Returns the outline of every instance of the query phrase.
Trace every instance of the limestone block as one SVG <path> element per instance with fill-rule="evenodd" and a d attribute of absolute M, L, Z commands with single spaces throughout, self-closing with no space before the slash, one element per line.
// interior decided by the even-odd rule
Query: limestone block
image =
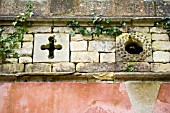
<path fill-rule="evenodd" d="M 31 63 L 32 61 L 32 57 L 20 57 L 19 59 L 19 63 Z"/>
<path fill-rule="evenodd" d="M 152 65 L 152 71 L 155 72 L 170 72 L 170 63 L 163 64 L 161 63 L 154 63 L 150 64 Z"/>
<path fill-rule="evenodd" d="M 100 62 L 105 62 L 110 63 L 115 62 L 115 53 L 100 53 Z"/>
<path fill-rule="evenodd" d="M 20 55 L 18 56 L 32 56 L 32 49 L 30 48 L 22 48 L 14 50 Z"/>
<path fill-rule="evenodd" d="M 98 38 L 98 36 L 94 36 L 93 38 L 94 40 L 98 40 L 111 41 L 115 41 L 116 40 L 115 36 L 107 35 L 108 34 L 104 34 L 100 35 Z"/>
<path fill-rule="evenodd" d="M 33 62 L 54 62 L 65 61 L 69 61 L 69 34 L 35 34 L 34 49 Z M 49 55 L 49 50 L 45 49 L 46 50 L 41 50 L 41 46 L 44 45 L 45 45 L 49 44 L 49 40 L 47 39 L 51 36 L 55 36 L 54 37 L 56 41 L 55 43 L 54 41 L 54 45 L 60 45 L 62 46 L 61 50 L 59 50 L 55 49 L 54 52 L 54 58 L 50 58 L 48 57 Z"/>
<path fill-rule="evenodd" d="M 51 33 L 52 32 L 51 27 L 45 26 L 33 26 L 35 27 L 30 27 L 28 31 L 28 33 Z"/>
<path fill-rule="evenodd" d="M 147 33 L 149 32 L 149 27 L 131 27 L 128 29 L 132 32 L 136 32 Z"/>
<path fill-rule="evenodd" d="M 77 41 L 88 40 L 92 40 L 92 36 L 84 36 L 81 34 L 75 34 L 75 35 L 71 37 L 71 41 Z"/>
<path fill-rule="evenodd" d="M 89 45 L 88 51 L 92 51 L 103 52 L 115 52 L 115 42 L 111 41 L 91 41 L 90 40 Z"/>
<path fill-rule="evenodd" d="M 111 72 L 115 71 L 115 67 L 114 63 L 78 63 L 76 66 L 76 71 L 79 72 Z"/>
<path fill-rule="evenodd" d="M 2 69 L 2 73 L 19 73 L 24 71 L 24 64 L 3 64 Z"/>
<path fill-rule="evenodd" d="M 153 51 L 154 50 L 170 50 L 170 42 L 166 41 L 154 41 L 152 44 Z"/>
<path fill-rule="evenodd" d="M 77 41 L 71 41 L 70 43 L 70 47 L 71 51 L 87 51 L 87 41 L 81 41 L 75 42 Z"/>
<path fill-rule="evenodd" d="M 26 72 L 51 72 L 51 64 L 39 63 L 35 63 L 37 64 L 26 64 L 25 71 Z"/>
<path fill-rule="evenodd" d="M 134 113 L 153 113 L 154 107 L 157 97 L 160 86 L 160 82 L 126 82 L 126 87 L 130 100 L 130 101 L 132 105 L 132 107 L 134 111 Z"/>
<path fill-rule="evenodd" d="M 158 51 L 154 52 L 153 53 L 153 61 L 156 62 L 170 62 L 170 52 Z"/>
<path fill-rule="evenodd" d="M 73 29 L 72 28 L 66 27 L 54 27 L 53 32 L 56 33 L 71 33 L 69 32 Z"/>
<path fill-rule="evenodd" d="M 23 44 L 22 48 L 33 48 L 33 42 L 23 42 Z"/>
<path fill-rule="evenodd" d="M 53 64 L 53 68 L 52 72 L 75 72 L 75 64 L 74 63 L 64 62 L 60 62 L 62 63 L 57 63 Z"/>
<path fill-rule="evenodd" d="M 99 62 L 99 53 L 97 52 L 71 52 L 71 62 Z"/>
<path fill-rule="evenodd" d="M 168 34 L 152 34 L 152 40 L 161 40 L 168 41 L 169 39 L 169 38 Z"/>
<path fill-rule="evenodd" d="M 151 70 L 151 65 L 147 62 L 116 62 L 116 71 L 121 72 L 122 71 L 126 71 L 124 72 L 128 71 L 127 72 L 131 70 L 133 72 L 150 72 Z"/>
<path fill-rule="evenodd" d="M 14 64 L 17 63 L 18 63 L 18 59 L 16 58 L 7 58 L 6 61 L 7 61 Z"/>
<path fill-rule="evenodd" d="M 156 27 L 152 27 L 150 30 L 151 33 L 166 33 L 168 31 L 162 28 Z"/>
<path fill-rule="evenodd" d="M 24 40 L 24 42 L 28 42 L 33 41 L 33 35 L 31 34 L 24 34 L 23 42 Z"/>

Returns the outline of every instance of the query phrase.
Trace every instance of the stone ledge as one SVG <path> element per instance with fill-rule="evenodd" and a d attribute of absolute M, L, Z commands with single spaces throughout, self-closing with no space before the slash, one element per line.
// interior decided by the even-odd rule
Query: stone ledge
<path fill-rule="evenodd" d="M 43 73 L 27 73 L 9 74 L 0 74 L 0 81 L 6 81 L 13 82 L 18 81 L 16 82 L 27 81 L 43 81 L 47 82 L 64 81 L 75 81 L 92 82 L 109 81 L 170 81 L 170 73 L 158 73 L 146 72 L 142 73 L 138 72 L 111 72 L 93 73 L 72 73 L 68 72 L 50 73 L 45 72 Z"/>

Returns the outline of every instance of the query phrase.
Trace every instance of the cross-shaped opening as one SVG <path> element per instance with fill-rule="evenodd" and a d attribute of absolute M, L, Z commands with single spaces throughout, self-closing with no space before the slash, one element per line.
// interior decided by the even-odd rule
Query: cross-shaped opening
<path fill-rule="evenodd" d="M 47 39 L 49 40 L 49 44 L 43 45 L 41 46 L 41 50 L 49 50 L 49 54 L 48 57 L 49 59 L 53 59 L 54 57 L 54 50 L 56 49 L 57 50 L 61 50 L 62 49 L 62 45 L 58 44 L 59 45 L 54 45 L 55 39 L 54 37 L 56 36 L 51 36 Z"/>

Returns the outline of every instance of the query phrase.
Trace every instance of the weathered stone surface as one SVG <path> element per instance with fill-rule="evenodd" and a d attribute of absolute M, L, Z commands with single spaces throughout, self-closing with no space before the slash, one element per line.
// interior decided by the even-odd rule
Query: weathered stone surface
<path fill-rule="evenodd" d="M 126 88 L 132 105 L 132 109 L 133 108 L 135 113 L 153 113 L 154 107 L 156 100 L 160 85 L 160 82 L 127 82 L 126 84 Z"/>
<path fill-rule="evenodd" d="M 92 40 L 92 36 L 84 36 L 80 34 L 75 34 L 75 35 L 71 37 L 71 41 L 77 41 L 88 40 Z"/>
<path fill-rule="evenodd" d="M 33 48 L 33 42 L 23 42 L 23 43 L 22 47 L 25 48 Z"/>
<path fill-rule="evenodd" d="M 11 63 L 18 63 L 18 59 L 16 58 L 8 58 L 5 60 Z"/>
<path fill-rule="evenodd" d="M 71 52 L 71 62 L 99 62 L 99 53 L 97 52 Z"/>
<path fill-rule="evenodd" d="M 170 93 L 170 84 L 168 83 L 165 83 L 161 84 L 157 100 L 155 106 L 154 113 L 169 113 L 170 111 L 170 95 L 169 97 Z"/>
<path fill-rule="evenodd" d="M 110 63 L 115 62 L 115 53 L 100 53 L 100 62 L 105 62 Z"/>
<path fill-rule="evenodd" d="M 35 63 L 37 64 L 26 64 L 25 71 L 26 72 L 51 72 L 51 64 L 39 63 Z"/>
<path fill-rule="evenodd" d="M 1 98 L 0 107 L 0 112 L 3 113 L 13 112 L 14 113 L 32 113 L 36 112 L 43 113 L 110 113 L 133 113 L 133 110 L 129 100 L 125 85 L 124 83 L 87 83 L 65 82 L 26 82 L 20 83 L 22 82 L 18 83 L 2 83 L 0 86 L 0 100 Z"/>
<path fill-rule="evenodd" d="M 129 30 L 129 32 L 135 32 L 148 33 L 149 31 L 149 27 L 130 27 Z"/>
<path fill-rule="evenodd" d="M 89 45 L 88 51 L 92 51 L 103 52 L 115 52 L 115 42 L 111 41 L 91 41 L 90 40 Z"/>
<path fill-rule="evenodd" d="M 114 67 L 116 67 L 116 71 L 120 71 L 119 72 L 123 71 L 127 71 L 127 72 L 131 70 L 133 72 L 150 72 L 151 70 L 151 65 L 149 63 L 145 62 L 116 62 L 116 66 Z"/>
<path fill-rule="evenodd" d="M 52 70 L 53 68 L 52 72 L 75 72 L 75 65 L 76 64 L 67 62 L 63 62 L 61 63 L 56 63 L 51 66 L 53 66 Z"/>
<path fill-rule="evenodd" d="M 152 34 L 152 40 L 158 40 L 162 41 L 160 40 L 164 41 L 168 41 L 169 39 L 169 38 L 168 34 Z"/>
<path fill-rule="evenodd" d="M 76 66 L 76 71 L 81 72 L 111 72 L 115 71 L 115 64 L 113 63 L 78 63 Z"/>
<path fill-rule="evenodd" d="M 14 50 L 21 56 L 32 56 L 32 48 L 21 48 L 19 49 Z"/>
<path fill-rule="evenodd" d="M 98 37 L 99 36 L 93 36 L 93 39 L 96 40 L 111 41 L 115 41 L 116 40 L 115 36 L 107 35 L 108 34 L 103 34 Z"/>
<path fill-rule="evenodd" d="M 170 63 L 162 64 L 164 63 L 152 63 L 151 66 L 152 64 L 152 68 L 151 68 L 153 72 L 170 72 Z"/>
<path fill-rule="evenodd" d="M 170 5 L 170 1 L 168 0 L 158 0 L 160 1 L 156 1 L 156 5 L 157 3 L 156 8 L 157 9 L 156 12 L 157 16 L 165 16 L 163 17 L 167 16 L 170 16 L 170 8 L 169 10 Z"/>
<path fill-rule="evenodd" d="M 32 61 L 32 57 L 20 57 L 19 59 L 19 63 L 31 63 Z"/>
<path fill-rule="evenodd" d="M 162 50 L 170 50 L 170 42 L 168 41 L 154 41 L 152 44 L 153 51 L 154 50 L 159 50 L 157 51 Z"/>
<path fill-rule="evenodd" d="M 25 42 L 29 42 L 33 41 L 33 35 L 31 34 L 24 34 L 23 42 L 24 41 Z"/>
<path fill-rule="evenodd" d="M 2 69 L 2 71 L 0 72 L 5 73 L 19 73 L 24 71 L 24 64 L 3 64 Z"/>
<path fill-rule="evenodd" d="M 52 31 L 51 27 L 45 26 L 35 26 L 37 27 L 33 26 L 35 27 L 30 27 L 28 31 L 28 33 L 51 33 Z"/>
<path fill-rule="evenodd" d="M 72 29 L 68 27 L 54 27 L 53 32 L 56 33 L 70 33 L 70 32 Z"/>
<path fill-rule="evenodd" d="M 70 47 L 71 51 L 87 51 L 87 41 L 81 41 L 75 42 L 77 41 L 71 41 L 70 43 Z"/>
<path fill-rule="evenodd" d="M 151 33 L 166 33 L 168 31 L 160 27 L 152 27 L 150 30 Z"/>
<path fill-rule="evenodd" d="M 153 53 L 153 61 L 156 62 L 170 62 L 170 52 L 158 51 L 154 52 Z"/>
<path fill-rule="evenodd" d="M 33 61 L 36 62 L 52 62 L 67 61 L 65 62 L 69 61 L 69 34 L 35 34 L 34 46 L 34 50 Z M 62 46 L 61 50 L 54 50 L 54 58 L 51 58 L 51 59 L 47 56 L 49 56 L 49 50 L 41 50 L 41 46 L 44 45 L 49 44 L 49 40 L 47 39 L 51 36 L 56 36 L 54 37 L 56 41 L 54 44 L 57 45 L 58 45 L 58 44 Z"/>

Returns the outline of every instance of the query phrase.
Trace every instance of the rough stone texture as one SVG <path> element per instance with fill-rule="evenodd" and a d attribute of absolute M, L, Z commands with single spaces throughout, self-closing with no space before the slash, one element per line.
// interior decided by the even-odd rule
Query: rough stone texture
<path fill-rule="evenodd" d="M 72 29 L 68 27 L 54 27 L 53 32 L 56 33 L 70 33 L 70 32 Z"/>
<path fill-rule="evenodd" d="M 153 43 L 152 41 L 152 46 L 153 50 L 157 51 L 156 50 L 158 51 L 161 50 L 169 50 L 170 52 L 170 42 L 166 41 L 154 41 Z"/>
<path fill-rule="evenodd" d="M 130 27 L 129 30 L 129 32 L 135 32 L 148 33 L 149 31 L 149 27 Z"/>
<path fill-rule="evenodd" d="M 8 62 L 15 64 L 13 63 L 18 63 L 18 59 L 16 58 L 7 58 L 6 61 L 10 61 Z"/>
<path fill-rule="evenodd" d="M 23 43 L 22 47 L 25 48 L 33 48 L 33 42 L 23 42 Z"/>
<path fill-rule="evenodd" d="M 31 34 L 24 34 L 23 42 L 24 41 L 25 42 L 29 42 L 33 41 L 33 35 Z"/>
<path fill-rule="evenodd" d="M 69 34 L 35 34 L 34 47 L 33 63 L 34 62 L 52 62 L 67 61 L 65 62 L 69 61 Z M 48 56 L 49 54 L 49 50 L 41 50 L 41 46 L 44 45 L 49 44 L 49 40 L 47 39 L 51 36 L 55 36 L 56 42 L 53 44 L 58 45 L 59 43 L 62 47 L 62 49 L 60 50 L 54 50 L 54 58 L 50 59 Z"/>
<path fill-rule="evenodd" d="M 61 63 L 57 63 L 53 64 L 53 68 L 52 72 L 75 72 L 75 65 L 76 64 L 67 62 L 63 62 Z"/>
<path fill-rule="evenodd" d="M 31 63 L 32 61 L 32 57 L 20 57 L 19 59 L 19 63 Z"/>
<path fill-rule="evenodd" d="M 91 41 L 90 40 L 89 45 L 88 51 L 92 51 L 103 52 L 115 52 L 115 42 L 111 41 Z"/>
<path fill-rule="evenodd" d="M 153 53 L 153 61 L 156 62 L 170 62 L 170 52 L 158 51 L 154 52 Z"/>
<path fill-rule="evenodd" d="M 97 52 L 71 52 L 71 62 L 99 62 L 99 53 Z"/>
<path fill-rule="evenodd" d="M 80 34 L 75 34 L 75 35 L 71 37 L 71 41 L 77 41 L 88 40 L 92 40 L 92 36 L 84 36 Z"/>
<path fill-rule="evenodd" d="M 161 28 L 157 27 L 152 27 L 150 30 L 151 33 L 166 33 L 168 31 L 164 29 L 160 27 Z"/>
<path fill-rule="evenodd" d="M 32 26 L 34 27 L 30 27 L 28 30 L 28 33 L 51 33 L 52 32 L 51 27 L 45 26 Z"/>
<path fill-rule="evenodd" d="M 115 71 L 115 64 L 113 63 L 78 63 L 76 66 L 76 71 L 79 72 L 111 72 Z"/>
<path fill-rule="evenodd" d="M 71 41 L 70 43 L 70 47 L 71 51 L 87 51 L 87 41 L 81 41 L 75 42 L 77 41 Z"/>
<path fill-rule="evenodd" d="M 152 63 L 151 66 L 152 64 L 152 68 L 151 68 L 153 72 L 170 72 L 170 63 L 163 64 L 161 63 Z"/>
<path fill-rule="evenodd" d="M 99 36 L 93 36 L 94 41 L 95 40 L 99 40 L 110 41 L 115 41 L 116 40 L 115 36 L 111 36 L 106 34 L 103 34 L 98 37 Z"/>
<path fill-rule="evenodd" d="M 127 82 L 126 85 L 126 87 L 130 100 L 135 113 L 153 113 L 154 107 L 156 100 L 160 85 L 160 82 Z"/>
<path fill-rule="evenodd" d="M 36 112 L 41 113 L 133 113 L 133 110 L 129 100 L 125 85 L 124 83 L 91 83 L 59 82 L 22 82 L 18 83 L 1 83 L 0 88 L 0 101 L 1 99 L 0 106 L 0 112 L 2 113 L 6 113 L 10 112 L 15 113 L 32 113 Z"/>
<path fill-rule="evenodd" d="M 170 1 L 168 0 L 160 0 L 155 2 L 157 3 L 156 8 L 157 9 L 156 12 L 157 16 L 165 16 L 163 17 L 167 16 L 170 16 L 170 8 L 169 10 L 170 5 Z"/>
<path fill-rule="evenodd" d="M 115 62 L 115 53 L 100 53 L 100 62 L 105 62 L 110 63 Z"/>
<path fill-rule="evenodd" d="M 165 83 L 161 84 L 157 100 L 155 106 L 154 113 L 169 113 L 170 111 L 170 95 L 169 97 L 170 93 L 170 84 L 168 83 Z"/>
<path fill-rule="evenodd" d="M 133 72 L 150 72 L 151 70 L 151 65 L 147 62 L 116 62 L 116 66 L 114 67 L 116 67 L 116 71 L 121 72 L 121 71 L 125 71 L 125 72 L 129 70 L 130 69 L 132 69 Z"/>
<path fill-rule="evenodd" d="M 116 36 L 116 62 L 119 61 L 123 61 L 125 62 L 130 61 L 128 62 L 136 61 L 140 62 L 143 61 L 152 62 L 152 53 L 151 40 L 151 36 L 150 34 L 138 33 L 123 33 L 123 34 L 118 36 L 117 38 Z M 141 43 L 143 50 L 140 54 L 131 54 L 129 53 L 125 50 L 126 44 L 130 39 L 128 38 L 132 37 L 133 42 L 139 43 L 139 44 Z"/>
<path fill-rule="evenodd" d="M 3 70 L 0 72 L 5 73 L 19 73 L 24 71 L 24 64 L 3 64 L 1 69 Z"/>
<path fill-rule="evenodd" d="M 25 68 L 25 72 L 51 72 L 51 64 L 40 63 L 36 63 L 34 64 L 26 64 Z"/>
<path fill-rule="evenodd" d="M 169 39 L 169 38 L 168 34 L 152 34 L 152 40 L 158 40 L 162 41 L 160 40 L 164 41 L 168 41 Z"/>
<path fill-rule="evenodd" d="M 32 56 L 32 48 L 21 48 L 19 49 L 14 50 L 21 56 Z"/>

